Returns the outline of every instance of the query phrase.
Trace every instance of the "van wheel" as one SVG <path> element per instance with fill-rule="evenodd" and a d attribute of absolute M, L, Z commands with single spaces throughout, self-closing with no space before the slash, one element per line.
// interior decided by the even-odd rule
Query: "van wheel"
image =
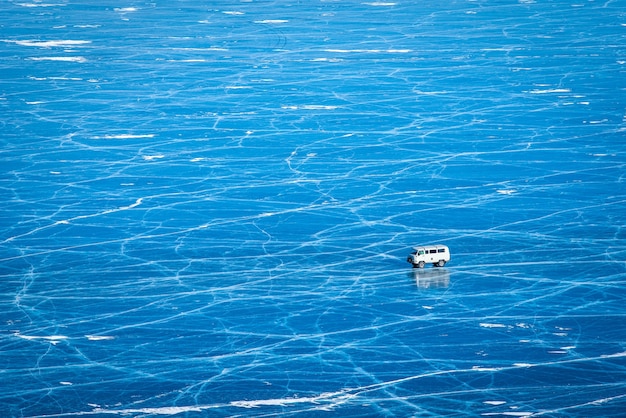
<path fill-rule="evenodd" d="M 417 266 L 420 268 L 424 268 L 425 264 L 425 262 L 424 261 L 420 261 Z"/>
<path fill-rule="evenodd" d="M 444 260 L 440 260 L 437 264 L 438 267 L 444 267 L 445 263 L 445 261 Z"/>

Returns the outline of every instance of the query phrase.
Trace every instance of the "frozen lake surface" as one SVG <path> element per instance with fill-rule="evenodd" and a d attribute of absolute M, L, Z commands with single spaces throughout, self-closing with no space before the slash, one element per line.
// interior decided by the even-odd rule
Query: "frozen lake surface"
<path fill-rule="evenodd" d="M 263 1 L 144 1 L 122 2 L 7 0 L 0 5 L 0 157 L 1 161 L 0 252 L 0 415 L 4 417 L 154 416 L 543 416 L 618 417 L 626 410 L 626 5 L 623 0 L 369 2 L 357 0 Z M 453 259 L 443 268 L 412 269 L 405 258 L 415 244 L 448 244 Z"/>

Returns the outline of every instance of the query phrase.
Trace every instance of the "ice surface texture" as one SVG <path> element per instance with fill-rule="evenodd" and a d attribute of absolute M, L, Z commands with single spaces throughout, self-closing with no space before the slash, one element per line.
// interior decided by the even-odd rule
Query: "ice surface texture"
<path fill-rule="evenodd" d="M 0 7 L 0 160 L 0 274 L 1 284 L 0 415 L 21 417 L 72 416 L 445 416 L 622 416 L 626 408 L 626 73 L 626 12 L 624 1 L 299 1 L 140 1 L 101 6 L 98 1 L 5 1 Z M 452 259 L 445 268 L 413 271 L 405 259 L 412 246 L 441 242 L 451 247 Z"/>

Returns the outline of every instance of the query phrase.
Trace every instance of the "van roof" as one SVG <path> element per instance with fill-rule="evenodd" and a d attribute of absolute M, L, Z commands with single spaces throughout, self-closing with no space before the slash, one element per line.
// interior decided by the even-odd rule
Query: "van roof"
<path fill-rule="evenodd" d="M 413 247 L 414 250 L 425 249 L 438 249 L 443 248 L 448 249 L 448 248 L 446 245 L 438 244 L 435 245 L 426 245 Z"/>

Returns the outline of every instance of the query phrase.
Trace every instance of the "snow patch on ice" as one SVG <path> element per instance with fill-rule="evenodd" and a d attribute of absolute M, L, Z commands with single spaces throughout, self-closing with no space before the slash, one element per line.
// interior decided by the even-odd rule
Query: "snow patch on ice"
<path fill-rule="evenodd" d="M 71 46 L 73 47 L 92 43 L 91 41 L 83 40 L 51 40 L 47 41 L 33 40 L 1 40 L 6 43 L 11 43 L 22 46 L 39 47 L 43 48 L 60 47 L 66 47 Z"/>
<path fill-rule="evenodd" d="M 59 335 L 37 336 L 35 336 L 23 335 L 19 333 L 15 333 L 14 335 L 20 338 L 31 341 L 40 340 L 48 341 L 50 343 L 54 345 L 58 344 L 60 342 L 68 339 L 68 337 L 67 336 Z"/>
<path fill-rule="evenodd" d="M 52 3 L 17 3 L 18 6 L 26 7 L 30 8 L 41 7 L 49 7 L 66 6 L 66 4 Z"/>
<path fill-rule="evenodd" d="M 298 110 L 302 109 L 307 110 L 332 110 L 337 109 L 337 106 L 327 105 L 285 105 L 280 107 L 283 109 L 294 110 Z"/>
<path fill-rule="evenodd" d="M 506 404 L 506 401 L 484 401 L 483 403 L 488 405 L 492 405 L 496 406 L 504 404 Z"/>
<path fill-rule="evenodd" d="M 145 155 L 144 154 L 143 159 L 147 161 L 151 161 L 157 159 L 162 159 L 166 156 L 162 154 L 158 154 L 156 155 Z"/>
<path fill-rule="evenodd" d="M 87 59 L 81 56 L 62 56 L 54 57 L 51 56 L 47 57 L 34 57 L 28 58 L 29 60 L 36 61 L 49 61 L 70 62 L 74 62 L 83 63 L 87 61 Z"/>
<path fill-rule="evenodd" d="M 479 325 L 484 328 L 507 328 L 507 326 L 503 324 L 491 323 L 480 323 Z"/>
<path fill-rule="evenodd" d="M 379 49 L 325 49 L 324 52 L 339 53 L 408 53 L 413 51 L 410 49 L 385 49 L 387 50 Z"/>
<path fill-rule="evenodd" d="M 263 24 L 280 24 L 289 22 L 288 20 L 280 19 L 267 19 L 265 20 L 260 20 L 254 21 L 254 23 Z"/>
<path fill-rule="evenodd" d="M 562 88 L 556 88 L 552 89 L 534 89 L 529 91 L 529 93 L 534 94 L 539 94 L 560 93 L 570 93 L 572 89 Z"/>
<path fill-rule="evenodd" d="M 97 341 L 112 340 L 116 338 L 112 336 L 103 336 L 89 335 L 84 336 L 90 341 Z"/>

